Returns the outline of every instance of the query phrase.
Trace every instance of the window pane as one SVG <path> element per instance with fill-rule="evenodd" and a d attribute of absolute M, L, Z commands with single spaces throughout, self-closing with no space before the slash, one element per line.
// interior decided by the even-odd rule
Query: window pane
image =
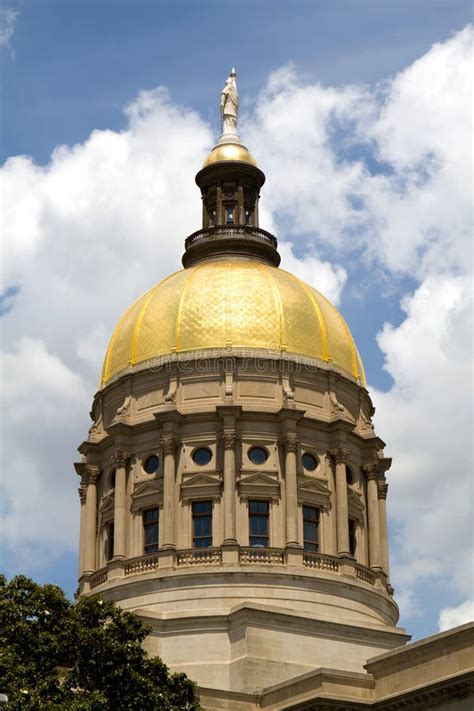
<path fill-rule="evenodd" d="M 157 508 L 155 509 L 151 509 L 143 511 L 143 519 L 145 523 L 158 521 L 159 515 L 159 509 Z"/>
<path fill-rule="evenodd" d="M 157 543 L 158 539 L 158 524 L 152 524 L 145 527 L 145 544 L 147 545 Z"/>
<path fill-rule="evenodd" d="M 249 503 L 249 512 L 252 514 L 268 514 L 269 505 L 267 501 L 260 501 L 250 500 Z"/>
<path fill-rule="evenodd" d="M 206 538 L 199 538 L 194 541 L 194 547 L 197 548 L 202 548 L 211 547 L 212 545 L 212 539 L 208 537 Z"/>
<path fill-rule="evenodd" d="M 268 547 L 268 537 L 260 536 L 251 536 L 249 540 L 250 546 L 251 547 Z"/>

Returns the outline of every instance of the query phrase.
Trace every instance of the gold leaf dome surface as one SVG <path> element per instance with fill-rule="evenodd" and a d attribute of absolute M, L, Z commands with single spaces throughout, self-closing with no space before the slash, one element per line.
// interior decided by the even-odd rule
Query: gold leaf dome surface
<path fill-rule="evenodd" d="M 206 261 L 168 276 L 136 300 L 125 313 L 113 332 L 106 355 L 102 375 L 102 386 L 121 374 L 144 367 L 173 354 L 189 354 L 228 348 L 278 352 L 315 359 L 365 385 L 365 377 L 362 362 L 348 327 L 337 309 L 320 293 L 290 273 L 254 260 L 229 261 Z"/>
<path fill-rule="evenodd" d="M 215 163 L 225 161 L 237 161 L 247 163 L 256 166 L 257 164 L 255 159 L 244 145 L 237 143 L 222 143 L 215 146 L 204 162 L 203 167 L 206 167 Z"/>

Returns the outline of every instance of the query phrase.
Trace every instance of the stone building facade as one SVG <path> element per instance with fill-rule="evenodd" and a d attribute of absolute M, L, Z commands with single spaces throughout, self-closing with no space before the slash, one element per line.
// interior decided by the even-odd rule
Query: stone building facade
<path fill-rule="evenodd" d="M 409 674 L 394 679 L 393 670 L 410 659 L 415 667 L 424 656 L 397 625 L 398 611 L 390 585 L 386 501 L 390 463 L 371 420 L 374 410 L 366 388 L 363 365 L 347 325 L 333 305 L 309 285 L 280 268 L 276 237 L 259 227 L 258 200 L 265 177 L 237 136 L 224 135 L 195 178 L 202 194 L 203 226 L 187 239 L 182 269 L 166 278 L 133 303 L 114 330 L 105 359 L 100 391 L 94 396 L 90 434 L 79 448 L 83 460 L 75 465 L 80 478 L 81 525 L 80 544 L 80 594 L 98 593 L 141 615 L 154 630 L 145 644 L 174 670 L 182 670 L 199 685 L 204 709 L 302 708 L 396 708 L 385 701 L 394 694 L 420 700 Z M 453 669 L 466 664 L 469 629 L 428 642 L 429 649 L 440 648 Z M 454 672 L 459 696 L 470 694 L 465 668 Z M 444 703 L 451 693 L 441 690 L 436 698 Z"/>

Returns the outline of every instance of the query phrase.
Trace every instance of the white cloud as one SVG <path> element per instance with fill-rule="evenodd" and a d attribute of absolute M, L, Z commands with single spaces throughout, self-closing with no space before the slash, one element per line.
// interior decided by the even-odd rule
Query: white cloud
<path fill-rule="evenodd" d="M 1 353 L 2 386 L 1 399 L 3 440 L 1 468 L 3 475 L 0 487 L 2 506 L 2 548 L 5 554 L 14 552 L 18 568 L 41 566 L 65 550 L 75 550 L 74 537 L 77 533 L 77 503 L 74 496 L 74 484 L 69 463 L 73 458 L 77 437 L 87 424 L 89 395 L 82 378 L 48 350 L 44 342 L 26 337 L 20 339 L 14 350 Z"/>
<path fill-rule="evenodd" d="M 456 607 L 441 610 L 438 623 L 440 632 L 444 631 L 463 624 L 474 621 L 474 600 L 467 600 Z"/>
<path fill-rule="evenodd" d="M 396 526 L 396 547 L 392 552 L 394 576 L 399 589 L 411 592 L 402 608 L 405 615 L 418 614 L 425 607 L 427 579 L 437 579 L 444 589 L 457 594 L 469 594 L 472 588 L 472 562 L 470 544 L 470 530 L 472 523 L 472 434 L 473 428 L 472 399 L 465 396 L 472 391 L 472 349 L 466 335 L 472 325 L 471 279 L 465 276 L 432 276 L 425 279 L 417 291 L 403 302 L 406 318 L 398 328 L 386 324 L 378 339 L 385 358 L 386 368 L 395 380 L 393 387 L 385 393 L 370 389 L 376 406 L 378 431 L 387 437 L 394 463 L 389 475 L 390 484 L 389 511 Z"/>
<path fill-rule="evenodd" d="M 16 21 L 19 13 L 14 9 L 4 7 L 6 8 L 0 8 L 0 46 L 8 47 L 11 52 L 10 41 L 15 31 Z"/>

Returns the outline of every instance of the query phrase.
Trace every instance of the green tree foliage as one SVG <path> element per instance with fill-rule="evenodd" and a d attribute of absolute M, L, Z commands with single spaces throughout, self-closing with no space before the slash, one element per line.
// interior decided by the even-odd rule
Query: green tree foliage
<path fill-rule="evenodd" d="M 141 645 L 150 630 L 136 615 L 120 610 L 113 602 L 101 599 L 96 595 L 80 598 L 76 604 L 71 604 L 59 587 L 52 585 L 42 586 L 23 576 L 18 576 L 7 582 L 4 576 L 0 576 L 0 693 L 8 693 L 9 701 L 5 708 L 26 710 L 50 709 L 80 711 L 128 710 L 133 711 L 162 711 L 181 710 L 198 711 L 200 707 L 194 685 L 184 674 L 171 674 L 159 658 L 149 658 Z"/>

